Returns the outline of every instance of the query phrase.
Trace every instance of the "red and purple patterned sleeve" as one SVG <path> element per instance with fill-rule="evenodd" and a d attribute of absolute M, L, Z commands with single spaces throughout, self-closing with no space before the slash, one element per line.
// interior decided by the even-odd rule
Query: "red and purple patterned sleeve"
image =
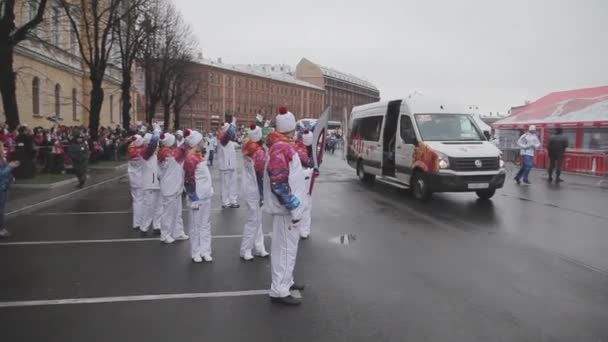
<path fill-rule="evenodd" d="M 252 159 L 254 163 L 254 167 L 256 175 L 257 182 L 260 195 L 260 198 L 263 198 L 263 177 L 265 166 L 266 159 L 265 158 L 265 152 L 263 148 L 258 148 L 258 150 L 253 154 Z"/>
<path fill-rule="evenodd" d="M 159 136 L 155 134 L 156 135 L 153 135 L 150 141 L 143 154 L 143 159 L 148 160 L 154 153 L 155 152 L 158 145 L 159 140 Z"/>
<path fill-rule="evenodd" d="M 308 149 L 307 148 L 303 143 L 299 141 L 295 143 L 295 149 L 300 159 L 302 166 L 306 168 L 310 168 L 314 167 L 313 162 L 308 153 Z"/>
<path fill-rule="evenodd" d="M 222 146 L 224 146 L 230 141 L 236 141 L 236 131 L 234 125 L 230 124 L 230 126 L 226 131 L 221 133 L 220 135 L 220 139 L 219 139 Z"/>
<path fill-rule="evenodd" d="M 292 210 L 296 208 L 300 205 L 300 201 L 292 192 L 289 183 L 289 163 L 292 159 L 295 152 L 292 146 L 286 143 L 276 143 L 271 149 L 269 153 L 270 157 L 268 164 L 268 172 L 270 180 L 271 191 L 278 199 L 281 204 L 285 206 L 288 210 Z"/>
<path fill-rule="evenodd" d="M 184 187 L 191 201 L 194 202 L 198 201 L 199 199 L 196 192 L 196 185 L 195 174 L 196 170 L 199 161 L 197 157 L 193 155 L 185 159 L 184 165 L 184 169 L 185 173 L 184 178 Z"/>

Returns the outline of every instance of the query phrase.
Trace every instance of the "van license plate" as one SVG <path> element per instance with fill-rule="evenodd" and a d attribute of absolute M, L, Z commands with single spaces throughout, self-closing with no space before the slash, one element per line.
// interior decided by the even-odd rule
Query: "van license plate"
<path fill-rule="evenodd" d="M 486 189 L 490 186 L 489 185 L 488 183 L 471 183 L 469 184 L 468 185 L 468 189 Z"/>

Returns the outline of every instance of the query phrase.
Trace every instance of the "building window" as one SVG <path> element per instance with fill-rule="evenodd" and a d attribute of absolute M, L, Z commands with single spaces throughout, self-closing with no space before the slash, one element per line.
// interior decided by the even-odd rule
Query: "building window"
<path fill-rule="evenodd" d="M 110 122 L 113 123 L 115 122 L 114 119 L 113 100 L 114 99 L 113 95 L 110 95 L 110 100 L 109 98 L 110 106 Z"/>
<path fill-rule="evenodd" d="M 77 52 L 77 46 L 78 44 L 77 39 L 76 32 L 73 27 L 70 27 L 70 51 L 74 56 Z"/>
<path fill-rule="evenodd" d="M 53 27 L 52 28 L 53 40 L 53 44 L 58 47 L 59 47 L 60 42 L 59 17 L 59 8 L 57 7 L 53 7 L 52 12 L 52 23 Z"/>
<path fill-rule="evenodd" d="M 61 118 L 61 86 L 58 84 L 56 84 L 55 87 L 54 98 L 55 96 L 55 115 L 57 118 Z"/>
<path fill-rule="evenodd" d="M 77 91 L 74 87 L 74 89 L 72 89 L 72 118 L 74 121 L 78 121 L 79 120 L 78 115 L 77 108 L 78 110 L 77 97 Z"/>
<path fill-rule="evenodd" d="M 582 148 L 587 150 L 600 151 L 604 151 L 608 150 L 608 128 L 584 128 L 583 131 L 583 144 Z"/>
<path fill-rule="evenodd" d="M 40 95 L 40 81 L 38 77 L 34 77 L 32 81 L 32 111 L 34 116 L 40 115 L 39 97 Z"/>

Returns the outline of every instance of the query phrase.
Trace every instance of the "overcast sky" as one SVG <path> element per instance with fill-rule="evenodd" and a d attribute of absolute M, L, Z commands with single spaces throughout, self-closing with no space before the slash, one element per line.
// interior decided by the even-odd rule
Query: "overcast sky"
<path fill-rule="evenodd" d="M 520 105 L 527 99 L 533 100 L 552 91 L 604 85 L 608 85 L 608 0 L 398 0 L 306 0 L 300 1 L 278 0 L 245 0 L 231 1 L 173 0 L 185 19 L 193 27 L 205 56 L 211 58 L 222 57 L 224 62 L 242 64 L 265 63 L 285 63 L 294 66 L 304 57 L 323 65 L 367 79 L 379 88 L 383 99 L 404 97 L 413 91 L 455 98 L 466 104 L 476 104 L 485 112 L 505 112 L 513 105 Z"/>

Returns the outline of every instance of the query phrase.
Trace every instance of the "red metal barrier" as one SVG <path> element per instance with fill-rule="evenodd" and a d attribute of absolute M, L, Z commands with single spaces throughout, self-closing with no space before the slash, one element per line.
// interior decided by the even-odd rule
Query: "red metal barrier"
<path fill-rule="evenodd" d="M 589 174 L 603 176 L 607 174 L 608 155 L 603 153 L 585 153 L 567 152 L 564 157 L 563 170 L 565 171 Z"/>

